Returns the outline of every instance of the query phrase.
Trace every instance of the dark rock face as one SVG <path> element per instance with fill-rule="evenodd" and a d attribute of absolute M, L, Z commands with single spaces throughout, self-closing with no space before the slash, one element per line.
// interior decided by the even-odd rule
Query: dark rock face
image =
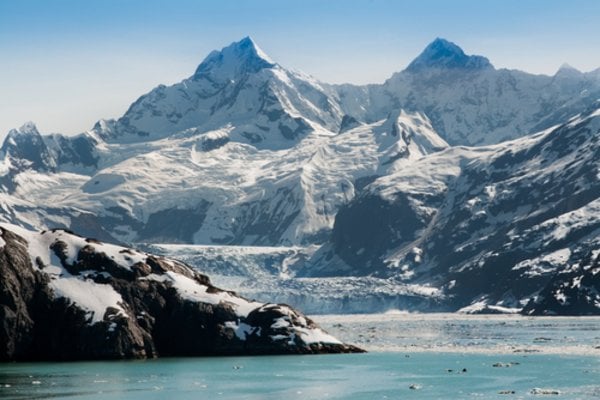
<path fill-rule="evenodd" d="M 300 354 L 362 351 L 356 347 L 343 344 L 320 330 L 312 321 L 285 305 L 254 303 L 212 286 L 209 278 L 178 262 L 76 236 L 63 231 L 49 231 L 38 234 L 17 229 L 18 235 L 8 226 L 1 226 L 3 245 L 0 249 L 0 361 L 21 360 L 69 360 L 139 358 L 163 356 L 191 356 L 257 354 Z M 113 295 L 118 300 L 111 304 Z"/>
<path fill-rule="evenodd" d="M 207 211 L 210 206 L 209 202 L 201 200 L 194 209 L 167 209 L 159 211 L 150 215 L 147 222 L 138 234 L 140 240 L 152 242 L 170 241 L 180 241 L 184 243 L 189 243 L 193 242 L 193 236 L 195 232 L 199 230 L 206 216 Z"/>
<path fill-rule="evenodd" d="M 96 140 L 87 134 L 82 134 L 72 137 L 67 137 L 57 134 L 46 137 L 50 147 L 53 151 L 57 166 L 76 165 L 93 169 L 97 167 L 99 157 L 96 153 L 95 147 L 98 144 Z"/>
<path fill-rule="evenodd" d="M 336 216 L 335 222 L 332 234 L 332 241 L 336 254 L 360 274 L 370 273 L 375 268 L 383 265 L 382 257 L 388 248 L 392 248 L 413 241 L 417 232 L 425 226 L 425 222 L 411 208 L 407 198 L 402 195 L 393 202 L 389 202 L 377 196 L 366 194 L 347 206 L 341 209 Z"/>
<path fill-rule="evenodd" d="M 17 130 L 11 130 L 7 136 L 0 150 L 2 154 L 10 156 L 17 164 L 16 168 L 21 169 L 30 168 L 39 171 L 54 171 L 56 166 L 55 161 L 52 156 L 42 137 L 35 126 L 29 123 Z"/>
<path fill-rule="evenodd" d="M 555 275 L 541 292 L 524 307 L 523 314 L 532 315 L 600 315 L 600 252 L 588 252 L 578 265 L 567 271 L 561 271 Z"/>
<path fill-rule="evenodd" d="M 26 244 L 24 240 L 9 232 L 3 232 L 3 238 L 6 244 L 0 252 L 0 262 L 3 266 L 0 270 L 0 339 L 0 354 L 6 355 L 2 359 L 11 359 L 12 355 L 26 353 L 31 347 L 33 339 L 34 322 L 29 314 L 29 305 L 34 302 L 36 295 L 36 287 L 42 285 L 41 276 L 33 271 L 30 267 L 23 268 L 30 263 L 26 248 Z"/>
<path fill-rule="evenodd" d="M 95 153 L 96 140 L 86 134 L 81 134 L 74 137 L 67 137 L 57 134 L 42 136 L 33 123 L 28 123 L 18 129 L 11 130 L 4 141 L 0 150 L 3 157 L 10 157 L 13 163 L 11 173 L 15 174 L 22 170 L 29 169 L 41 172 L 55 172 L 63 168 L 76 166 L 91 169 L 97 167 L 98 157 Z"/>
<path fill-rule="evenodd" d="M 360 123 L 358 120 L 351 116 L 346 114 L 343 117 L 340 124 L 339 133 L 343 133 L 356 127 L 360 125 Z"/>

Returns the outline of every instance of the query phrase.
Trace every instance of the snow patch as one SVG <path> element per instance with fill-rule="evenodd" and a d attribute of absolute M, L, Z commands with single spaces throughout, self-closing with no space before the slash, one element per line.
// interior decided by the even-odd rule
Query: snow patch
<path fill-rule="evenodd" d="M 231 304 L 239 317 L 246 317 L 253 310 L 263 305 L 263 303 L 253 302 L 234 296 L 229 293 L 224 291 L 211 293 L 208 292 L 208 287 L 199 283 L 194 280 L 183 275 L 169 271 L 162 275 L 151 274 L 143 278 L 160 282 L 169 282 L 178 292 L 180 296 L 184 299 L 192 301 L 215 305 L 222 303 Z"/>
<path fill-rule="evenodd" d="M 571 251 L 569 248 L 565 248 L 531 259 L 527 259 L 520 262 L 511 269 L 516 270 L 525 270 L 525 274 L 529 276 L 541 276 L 555 271 L 559 268 L 564 268 L 566 267 L 571 256 Z"/>
<path fill-rule="evenodd" d="M 49 284 L 53 291 L 56 298 L 64 298 L 81 309 L 86 311 L 88 324 L 93 324 L 104 320 L 104 316 L 109 306 L 117 310 L 117 314 L 121 316 L 127 316 L 127 314 L 121 305 L 123 302 L 121 295 L 114 290 L 111 285 L 105 284 L 99 284 L 87 279 L 84 280 L 73 277 L 57 278 L 51 280 Z"/>
<path fill-rule="evenodd" d="M 294 327 L 295 331 L 298 333 L 300 338 L 307 344 L 315 344 L 319 343 L 328 344 L 343 344 L 339 340 L 332 336 L 326 333 L 322 330 L 318 328 L 309 329 L 311 328 Z"/>
<path fill-rule="evenodd" d="M 468 306 L 462 308 L 457 311 L 457 313 L 464 314 L 473 314 L 480 313 L 486 310 L 494 311 L 505 314 L 518 314 L 521 309 L 519 308 L 513 308 L 496 305 L 488 305 L 486 300 L 482 300 L 474 303 Z"/>
<path fill-rule="evenodd" d="M 291 324 L 289 320 L 289 317 L 281 317 L 274 320 L 276 321 L 271 325 L 271 328 L 276 329 L 285 328 L 291 326 Z"/>
<path fill-rule="evenodd" d="M 257 328 L 242 322 L 237 321 L 225 321 L 225 327 L 233 330 L 238 338 L 243 341 L 245 341 L 248 335 L 255 333 L 257 330 Z M 260 328 L 257 333 L 260 337 Z"/>

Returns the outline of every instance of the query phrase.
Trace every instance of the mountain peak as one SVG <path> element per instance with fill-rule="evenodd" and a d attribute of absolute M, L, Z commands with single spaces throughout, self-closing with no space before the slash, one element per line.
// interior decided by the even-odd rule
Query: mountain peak
<path fill-rule="evenodd" d="M 193 77 L 196 80 L 206 78 L 212 81 L 226 81 L 235 80 L 238 76 L 250 73 L 254 73 L 266 68 L 271 68 L 277 65 L 258 46 L 251 37 L 247 36 L 239 41 L 234 42 L 220 50 L 211 52 L 198 67 Z"/>
<path fill-rule="evenodd" d="M 19 128 L 17 129 L 11 129 L 8 134 L 10 136 L 28 135 L 32 135 L 39 136 L 40 134 L 34 122 L 29 121 L 25 123 Z"/>
<path fill-rule="evenodd" d="M 563 63 L 559 68 L 556 73 L 557 77 L 558 75 L 565 76 L 577 76 L 582 74 L 582 72 L 567 63 Z"/>
<path fill-rule="evenodd" d="M 237 44 L 242 48 L 247 48 L 252 50 L 256 56 L 269 63 L 276 64 L 272 60 L 256 43 L 250 36 L 246 36 L 241 40 Z"/>
<path fill-rule="evenodd" d="M 406 70 L 411 72 L 415 72 L 426 69 L 461 69 L 478 70 L 492 68 L 493 67 L 487 58 L 477 55 L 466 55 L 462 49 L 454 43 L 442 38 L 437 38 L 431 42 L 417 58 L 410 63 Z"/>

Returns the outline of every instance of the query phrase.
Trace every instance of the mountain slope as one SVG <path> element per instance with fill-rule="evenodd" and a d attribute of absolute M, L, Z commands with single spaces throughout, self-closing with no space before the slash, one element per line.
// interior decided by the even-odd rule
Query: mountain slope
<path fill-rule="evenodd" d="M 264 245 L 304 245 L 324 242 L 330 233 L 337 210 L 369 182 L 393 170 L 397 159 L 415 159 L 448 146 L 437 134 L 424 114 L 393 110 L 380 120 L 367 124 L 342 117 L 333 93 L 310 77 L 287 71 L 269 59 L 249 37 L 208 55 L 193 76 L 170 87 L 160 86 L 135 102 L 123 117 L 116 121 L 100 121 L 91 131 L 69 140 L 59 135 L 42 137 L 32 124 L 10 135 L 4 146 L 4 182 L 8 196 L 1 220 L 31 228 L 62 227 L 104 240 L 123 243 L 146 242 Z"/>
<path fill-rule="evenodd" d="M 304 244 L 324 241 L 331 229 L 337 209 L 351 199 L 364 182 L 386 173 L 400 158 L 414 159 L 448 146 L 433 131 L 425 117 L 400 112 L 383 121 L 357 128 L 338 135 L 320 129 L 290 149 L 276 150 L 260 150 L 248 144 L 230 142 L 216 149 L 203 148 L 208 136 L 218 137 L 224 130 L 188 137 L 156 140 L 141 153 L 139 145 L 107 144 L 107 152 L 128 152 L 127 147 L 133 146 L 137 154 L 113 165 L 103 168 L 91 177 L 66 173 L 47 174 L 28 170 L 16 175 L 17 186 L 13 197 L 26 201 L 32 206 L 11 208 L 11 214 L 2 216 L 11 222 L 13 218 L 23 221 L 35 220 L 36 207 L 50 197 L 53 210 L 47 208 L 46 220 L 42 225 L 60 224 L 86 234 L 126 242 L 218 243 L 223 244 Z"/>
<path fill-rule="evenodd" d="M 398 166 L 398 172 L 378 179 L 337 214 L 329 251 L 352 268 L 345 271 L 331 262 L 327 268 L 306 270 L 321 275 L 353 274 L 361 275 L 400 276 L 407 282 L 428 283 L 445 290 L 457 309 L 478 302 L 509 307 L 520 308 L 557 274 L 579 264 L 586 257 L 598 258 L 600 246 L 600 109 L 595 109 L 556 128 L 525 138 L 488 147 L 472 148 L 456 147 Z"/>

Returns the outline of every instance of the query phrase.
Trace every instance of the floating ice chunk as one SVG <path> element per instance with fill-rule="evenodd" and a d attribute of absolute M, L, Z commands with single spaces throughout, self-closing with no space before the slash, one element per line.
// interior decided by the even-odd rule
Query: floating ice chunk
<path fill-rule="evenodd" d="M 555 389 L 541 388 L 533 388 L 530 392 L 530 394 L 535 395 L 560 395 L 561 393 L 560 391 Z"/>

